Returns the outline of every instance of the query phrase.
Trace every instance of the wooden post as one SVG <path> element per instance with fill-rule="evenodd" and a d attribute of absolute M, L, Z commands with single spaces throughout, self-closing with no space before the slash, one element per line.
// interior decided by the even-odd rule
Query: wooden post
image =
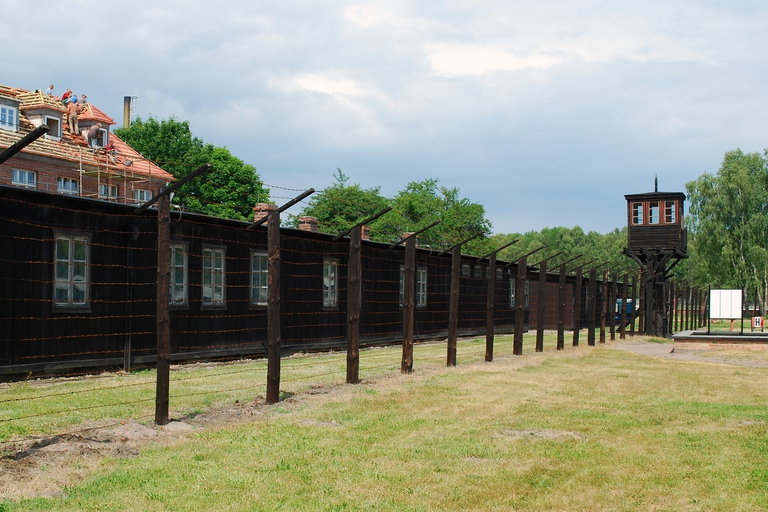
<path fill-rule="evenodd" d="M 599 342 L 603 345 L 606 341 L 607 316 L 608 312 L 609 285 L 608 278 L 608 271 L 606 268 L 603 272 L 602 287 L 602 302 L 600 310 L 600 329 Z"/>
<path fill-rule="evenodd" d="M 677 319 L 678 309 L 678 287 L 675 282 L 671 282 L 672 288 L 670 294 L 671 307 L 672 311 L 671 317 L 672 333 L 678 332 L 678 323 Z"/>
<path fill-rule="evenodd" d="M 595 346 L 596 313 L 596 289 L 597 285 L 596 278 L 596 268 L 592 268 L 590 271 L 590 281 L 588 289 L 588 346 Z"/>
<path fill-rule="evenodd" d="M 618 294 L 618 273 L 614 271 L 611 282 L 611 298 L 608 305 L 608 309 L 610 330 L 610 337 L 611 341 L 615 341 L 616 337 L 615 320 L 616 320 L 615 307 Z"/>
<path fill-rule="evenodd" d="M 670 335 L 674 334 L 675 322 L 674 323 L 675 305 L 675 286 L 674 282 L 670 280 L 668 283 L 669 290 L 668 295 L 668 334 Z"/>
<path fill-rule="evenodd" d="M 518 260 L 515 293 L 515 321 L 514 330 L 513 355 L 522 355 L 523 351 L 524 311 L 525 292 L 524 289 L 527 276 L 527 257 L 524 256 Z"/>
<path fill-rule="evenodd" d="M 347 288 L 347 362 L 346 383 L 355 384 L 359 382 L 359 343 L 360 321 L 361 293 L 362 267 L 361 249 L 363 225 L 358 225 L 350 232 L 350 239 Z"/>
<path fill-rule="evenodd" d="M 276 210 L 268 211 L 268 218 L 267 222 L 268 230 L 268 307 L 267 315 L 268 319 L 267 339 L 268 345 L 268 361 L 266 403 L 273 404 L 279 402 L 281 360 L 281 297 L 280 288 L 281 284 L 280 267 L 281 258 L 280 251 L 280 212 Z"/>
<path fill-rule="evenodd" d="M 645 311 L 646 307 L 645 302 L 645 280 L 646 272 L 642 270 L 639 275 L 637 286 L 638 309 L 636 314 L 639 333 L 644 333 L 645 329 L 644 321 L 645 319 Z"/>
<path fill-rule="evenodd" d="M 486 354 L 488 354 L 488 347 L 491 347 L 490 351 L 491 355 L 493 351 L 495 319 L 495 289 L 496 257 L 497 253 L 494 251 L 489 256 L 486 313 Z"/>
<path fill-rule="evenodd" d="M 535 349 L 536 352 L 543 352 L 545 317 L 546 311 L 545 309 L 546 295 L 545 291 L 546 287 L 546 282 L 547 260 L 543 259 L 540 265 L 538 283 L 538 301 L 537 318 L 538 322 L 537 331 L 537 335 Z"/>
<path fill-rule="evenodd" d="M 157 369 L 155 421 L 157 425 L 166 425 L 169 421 L 169 388 L 170 366 L 170 321 L 169 298 L 170 272 L 170 197 L 166 194 L 162 194 L 158 201 L 158 238 L 157 261 Z"/>
<path fill-rule="evenodd" d="M 457 341 L 459 308 L 461 265 L 461 245 L 459 244 L 452 248 L 451 253 L 452 258 L 451 267 L 451 283 L 449 303 L 449 323 L 448 336 L 447 359 L 447 366 L 456 366 L 457 362 Z M 488 361 L 488 352 L 486 349 L 486 361 Z M 491 358 L 492 356 L 492 345 L 491 347 Z"/>
<path fill-rule="evenodd" d="M 635 321 L 637 308 L 638 304 L 637 299 L 637 276 L 633 274 L 632 281 L 632 311 L 630 317 L 630 336 L 634 336 L 635 332 Z"/>
<path fill-rule="evenodd" d="M 575 298 L 574 296 L 573 341 L 573 346 L 576 347 L 579 345 L 579 338 L 581 326 L 582 293 L 582 273 L 583 269 L 580 265 L 576 271 L 576 280 L 574 288 Z"/>
<path fill-rule="evenodd" d="M 566 307 L 566 297 L 565 293 L 566 275 L 566 263 L 560 264 L 558 290 L 558 307 L 557 350 L 564 350 L 564 334 Z"/>
<path fill-rule="evenodd" d="M 625 274 L 623 279 L 622 296 L 622 304 L 620 322 L 620 339 L 626 339 L 626 326 L 628 319 L 626 312 L 626 307 L 628 299 L 628 274 L 629 273 Z"/>
<path fill-rule="evenodd" d="M 404 283 L 403 310 L 403 346 L 401 366 L 401 373 L 412 373 L 413 369 L 413 343 L 414 321 L 415 275 L 416 235 L 411 235 L 405 241 Z"/>

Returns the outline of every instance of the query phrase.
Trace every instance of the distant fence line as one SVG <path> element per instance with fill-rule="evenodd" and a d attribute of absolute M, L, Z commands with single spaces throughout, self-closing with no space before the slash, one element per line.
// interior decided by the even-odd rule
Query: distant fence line
<path fill-rule="evenodd" d="M 403 343 L 402 371 L 410 371 L 413 339 L 450 338 L 445 364 L 456 364 L 451 352 L 456 336 L 486 334 L 486 360 L 492 360 L 494 333 L 514 333 L 514 354 L 522 354 L 522 332 L 536 329 L 538 351 L 543 330 L 558 330 L 557 349 L 565 348 L 565 330 L 572 331 L 571 343 L 578 346 L 581 328 L 587 328 L 588 345 L 636 330 L 636 310 L 616 312 L 616 302 L 642 304 L 637 274 L 618 274 L 598 263 L 561 265 L 548 270 L 546 258 L 532 267 L 525 258 L 515 262 L 496 262 L 495 253 L 484 259 L 460 254 L 460 248 L 445 254 L 417 246 L 415 237 L 405 238 L 405 247 L 362 240 L 357 232 L 345 237 L 279 227 L 279 214 L 254 230 L 250 223 L 177 212 L 168 214 L 166 235 L 154 208 L 137 214 L 132 206 L 0 185 L 0 217 L 4 221 L 2 267 L 0 376 L 7 379 L 30 374 L 71 374 L 109 368 L 138 369 L 158 364 L 158 332 L 168 328 L 170 361 L 270 356 L 268 399 L 274 402 L 281 354 L 299 350 L 349 349 L 347 382 L 357 382 L 355 345 Z M 678 288 L 669 294 L 669 331 L 702 325 L 705 299 L 701 290 Z M 167 284 L 158 289 L 159 254 L 168 254 Z M 167 289 L 167 319 L 157 304 Z"/>

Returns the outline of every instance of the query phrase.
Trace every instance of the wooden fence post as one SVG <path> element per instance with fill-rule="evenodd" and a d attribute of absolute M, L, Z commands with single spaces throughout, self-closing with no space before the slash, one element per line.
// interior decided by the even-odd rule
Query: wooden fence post
<path fill-rule="evenodd" d="M 403 346 L 401 366 L 401 373 L 412 373 L 413 369 L 413 342 L 414 320 L 415 273 L 416 235 L 411 235 L 405 241 L 404 283 L 403 306 Z"/>
<path fill-rule="evenodd" d="M 626 339 L 626 327 L 628 319 L 626 309 L 628 298 L 628 273 L 625 273 L 623 278 L 622 295 L 622 304 L 620 322 L 620 339 Z M 633 305 L 634 308 L 634 302 Z"/>
<path fill-rule="evenodd" d="M 493 251 L 489 256 L 488 278 L 486 307 L 486 347 L 491 346 L 491 354 L 494 342 L 495 328 L 495 287 L 496 257 L 497 252 Z"/>
<path fill-rule="evenodd" d="M 557 350 L 564 350 L 564 331 L 565 325 L 566 303 L 565 287 L 566 281 L 566 263 L 561 263 L 559 271 L 558 294 L 558 307 L 557 346 Z"/>
<path fill-rule="evenodd" d="M 459 244 L 452 248 L 451 253 L 451 281 L 449 305 L 449 321 L 448 336 L 447 359 L 447 366 L 456 366 L 457 362 L 457 340 L 459 309 L 460 289 L 461 261 L 461 245 Z M 489 361 L 488 349 L 486 345 L 486 361 Z M 491 346 L 491 359 L 492 357 L 492 344 Z"/>
<path fill-rule="evenodd" d="M 169 299 L 170 271 L 170 197 L 166 194 L 162 194 L 158 201 L 158 238 L 157 261 L 157 371 L 155 421 L 156 425 L 166 425 L 169 421 L 169 388 L 170 366 L 170 322 Z"/>
<path fill-rule="evenodd" d="M 637 292 L 637 281 L 638 277 L 635 273 L 632 277 L 631 289 L 632 307 L 629 324 L 630 330 L 630 336 L 635 336 L 635 323 L 639 306 Z"/>
<path fill-rule="evenodd" d="M 513 351 L 514 355 L 523 355 L 523 342 L 524 320 L 525 283 L 527 276 L 527 257 L 523 256 L 518 260 L 515 293 L 515 308 L 516 306 L 515 317 Z"/>
<path fill-rule="evenodd" d="M 359 382 L 359 345 L 362 267 L 361 247 L 362 243 L 362 225 L 358 225 L 350 232 L 350 239 L 347 288 L 347 362 L 346 383 L 355 384 Z"/>
<path fill-rule="evenodd" d="M 280 288 L 281 284 L 280 265 L 281 261 L 280 246 L 280 210 L 270 210 L 268 214 L 268 310 L 267 314 L 268 318 L 267 340 L 268 344 L 268 365 L 266 399 L 266 404 L 273 404 L 279 401 L 281 361 L 281 297 Z"/>
<path fill-rule="evenodd" d="M 606 342 L 606 335 L 609 292 L 608 271 L 606 268 L 603 272 L 602 287 L 602 302 L 600 310 L 600 330 L 599 341 L 602 345 Z"/>
<path fill-rule="evenodd" d="M 575 347 L 579 346 L 579 337 L 581 326 L 582 293 L 582 273 L 583 267 L 579 266 L 576 271 L 576 280 L 574 288 L 575 297 L 574 298 L 574 319 L 573 336 L 573 346 Z"/>
<path fill-rule="evenodd" d="M 618 272 L 614 271 L 611 282 L 611 298 L 608 305 L 609 322 L 610 330 L 610 337 L 611 341 L 615 341 L 616 337 L 616 327 L 615 323 L 616 317 L 615 306 L 617 301 L 618 291 Z"/>
<path fill-rule="evenodd" d="M 587 300 L 588 308 L 588 346 L 595 346 L 596 313 L 596 289 L 597 285 L 596 278 L 596 268 L 591 268 L 590 273 L 588 291 L 588 302 Z"/>
<path fill-rule="evenodd" d="M 536 352 L 543 352 L 544 340 L 544 335 L 545 317 L 546 311 L 545 307 L 546 295 L 546 281 L 547 259 L 544 259 L 540 264 L 538 282 L 538 301 L 537 318 L 538 322 L 537 329 L 537 335 L 535 349 Z"/>

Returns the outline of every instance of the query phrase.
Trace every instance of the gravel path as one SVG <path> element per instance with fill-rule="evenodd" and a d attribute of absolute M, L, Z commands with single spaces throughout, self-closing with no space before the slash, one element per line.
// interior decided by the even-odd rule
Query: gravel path
<path fill-rule="evenodd" d="M 648 356 L 687 361 L 696 361 L 721 364 L 735 365 L 759 368 L 768 368 L 768 361 L 762 351 L 751 354 L 746 351 L 735 352 L 710 350 L 706 351 L 692 350 L 676 350 L 673 343 L 658 343 L 648 341 L 642 337 L 635 338 L 622 341 L 618 340 L 608 346 L 615 349 L 627 351 Z"/>

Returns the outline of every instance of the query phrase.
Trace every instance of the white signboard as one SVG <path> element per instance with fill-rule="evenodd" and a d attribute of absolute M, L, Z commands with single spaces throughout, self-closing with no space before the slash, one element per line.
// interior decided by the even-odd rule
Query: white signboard
<path fill-rule="evenodd" d="M 710 319 L 742 319 L 742 305 L 743 295 L 742 290 L 710 290 Z"/>

